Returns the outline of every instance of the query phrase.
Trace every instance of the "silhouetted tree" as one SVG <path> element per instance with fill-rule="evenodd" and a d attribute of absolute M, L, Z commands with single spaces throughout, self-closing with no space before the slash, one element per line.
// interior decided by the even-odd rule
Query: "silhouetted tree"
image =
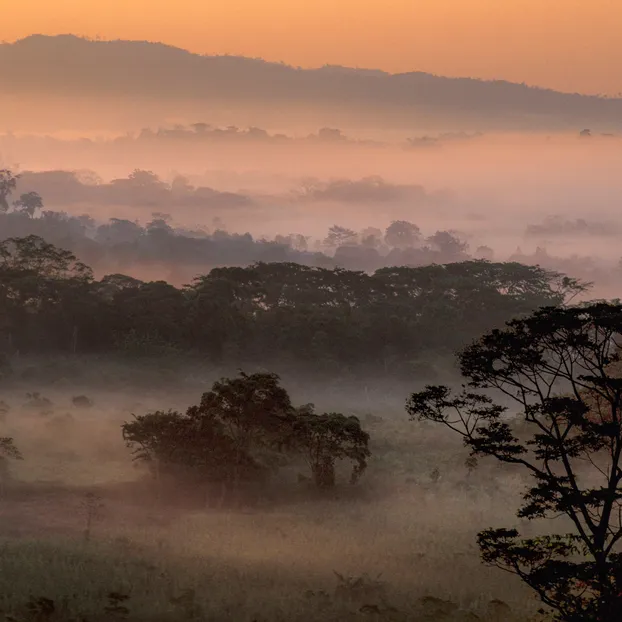
<path fill-rule="evenodd" d="M 347 244 L 354 244 L 357 240 L 357 235 L 353 230 L 336 225 L 330 227 L 328 234 L 324 241 L 324 245 L 330 248 L 338 247 Z"/>
<path fill-rule="evenodd" d="M 533 484 L 526 492 L 518 516 L 529 519 L 566 517 L 574 529 L 569 533 L 520 540 L 517 529 L 486 529 L 477 538 L 484 562 L 516 574 L 537 592 L 543 602 L 556 611 L 556 619 L 571 622 L 611 622 L 622 615 L 622 422 L 622 378 L 620 371 L 622 336 L 622 305 L 597 304 L 574 308 L 544 308 L 526 318 L 510 321 L 504 330 L 495 330 L 465 349 L 458 358 L 469 386 L 456 396 L 445 386 L 431 386 L 411 396 L 406 407 L 411 416 L 441 423 L 460 435 L 475 456 L 492 456 L 502 462 L 518 466 L 532 478 Z M 495 389 L 522 409 L 520 433 L 504 415 L 507 408 L 494 403 L 488 392 Z"/>
<path fill-rule="evenodd" d="M 43 202 L 41 196 L 36 192 L 28 192 L 21 195 L 18 200 L 15 201 L 14 206 L 17 211 L 27 215 L 31 218 L 35 216 L 36 211 L 43 209 Z"/>
<path fill-rule="evenodd" d="M 9 209 L 9 199 L 17 184 L 18 176 L 15 176 L 9 169 L 0 169 L 0 212 L 6 213 Z"/>
<path fill-rule="evenodd" d="M 381 230 L 377 228 L 373 227 L 368 227 L 361 231 L 359 235 L 360 240 L 363 247 L 376 249 L 382 245 L 383 238 L 383 234 Z"/>
<path fill-rule="evenodd" d="M 239 376 L 234 378 L 224 378 L 214 383 L 212 390 L 204 394 L 199 405 L 189 410 L 189 416 L 212 421 L 224 427 L 233 445 L 234 455 L 232 467 L 232 483 L 235 488 L 243 477 L 241 470 L 251 456 L 258 464 L 266 461 L 272 449 L 279 446 L 292 416 L 292 405 L 287 391 L 281 386 L 278 375 L 270 373 L 247 374 L 240 372 Z"/>
<path fill-rule="evenodd" d="M 447 231 L 437 231 L 435 234 L 427 238 L 427 243 L 433 248 L 438 250 L 442 257 L 441 262 L 455 262 L 467 259 L 467 254 L 468 244 L 451 233 Z"/>
<path fill-rule="evenodd" d="M 393 221 L 386 230 L 385 235 L 385 241 L 390 247 L 399 248 L 407 248 L 415 246 L 419 241 L 421 237 L 421 232 L 418 226 L 412 223 L 405 221 Z"/>
<path fill-rule="evenodd" d="M 138 224 L 129 220 L 112 218 L 108 224 L 100 225 L 97 230 L 96 241 L 113 246 L 117 244 L 130 244 L 136 242 L 145 232 Z"/>

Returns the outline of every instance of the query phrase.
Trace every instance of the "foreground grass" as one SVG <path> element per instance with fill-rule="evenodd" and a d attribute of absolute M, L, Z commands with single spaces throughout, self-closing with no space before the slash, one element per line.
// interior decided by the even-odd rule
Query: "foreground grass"
<path fill-rule="evenodd" d="M 186 502 L 181 493 L 181 504 L 156 502 L 150 495 L 120 438 L 119 425 L 133 413 L 157 408 L 182 407 L 197 400 L 198 388 L 165 396 L 135 391 L 89 393 L 97 407 L 84 412 L 71 409 L 71 398 L 84 390 L 59 387 L 45 392 L 56 405 L 53 415 L 24 411 L 22 389 L 2 396 L 13 408 L 3 424 L 3 433 L 14 437 L 25 459 L 10 466 L 16 480 L 0 503 L 0 614 L 15 622 L 129 620 L 134 622 L 188 620 L 251 622 L 306 622 L 362 620 L 526 622 L 538 607 L 533 595 L 516 578 L 481 564 L 475 545 L 477 532 L 490 526 L 514 526 L 514 510 L 520 486 L 500 472 L 493 475 L 500 486 L 492 492 L 485 487 L 491 473 L 477 471 L 475 492 L 457 486 L 464 478 L 464 457 L 457 446 L 432 429 L 421 428 L 402 420 L 403 414 L 378 407 L 383 416 L 364 421 L 372 430 L 374 456 L 363 483 L 354 491 L 341 488 L 333 498 L 321 498 L 296 488 L 296 470 L 274 485 L 262 503 L 244 511 L 221 511 Z M 104 509 L 93 525 L 88 543 L 84 538 L 85 518 L 83 504 L 86 491 L 97 491 Z M 429 471 L 438 467 L 442 480 L 430 490 Z"/>
<path fill-rule="evenodd" d="M 345 620 L 459 620 L 522 621 L 530 619 L 536 607 L 531 595 L 502 573 L 482 568 L 467 539 L 454 531 L 448 539 L 423 521 L 403 534 L 394 529 L 403 517 L 397 506 L 393 524 L 378 522 L 378 516 L 360 516 L 360 508 L 345 512 L 336 505 L 325 504 L 321 509 L 300 507 L 289 513 L 190 513 L 166 528 L 158 526 L 106 529 L 101 524 L 96 540 L 87 542 L 76 537 L 8 540 L 1 542 L 0 609 L 17 620 L 105 620 L 126 618 L 132 620 L 230 620 L 266 622 Z M 54 615 L 42 618 L 41 598 L 54 601 Z M 417 539 L 407 544 L 416 531 Z"/>

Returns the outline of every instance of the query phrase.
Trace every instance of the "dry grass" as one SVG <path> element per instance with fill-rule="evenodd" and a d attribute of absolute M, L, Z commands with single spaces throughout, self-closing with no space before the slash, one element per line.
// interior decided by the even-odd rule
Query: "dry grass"
<path fill-rule="evenodd" d="M 144 396 L 94 394 L 94 410 L 71 410 L 71 393 L 61 389 L 48 395 L 59 406 L 46 418 L 20 408 L 24 400 L 20 395 L 1 396 L 14 406 L 4 425 L 26 457 L 14 466 L 15 481 L 0 504 L 0 532 L 4 535 L 0 581 L 0 608 L 20 620 L 41 619 L 42 613 L 23 609 L 31 597 L 54 600 L 57 620 L 84 619 L 178 620 L 183 619 L 254 621 L 375 620 L 528 620 L 538 606 L 532 595 L 514 577 L 481 565 L 475 545 L 476 532 L 488 526 L 514 525 L 512 510 L 518 487 L 509 474 L 494 475 L 504 490 L 492 494 L 483 487 L 492 473 L 483 469 L 474 491 L 460 488 L 464 456 L 458 442 L 399 418 L 372 422 L 375 458 L 357 496 L 345 490 L 329 499 L 309 498 L 287 479 L 274 485 L 265 504 L 235 511 L 217 511 L 190 504 L 158 504 L 122 444 L 118 427 L 140 400 L 144 409 L 152 406 Z M 85 523 L 84 494 L 95 490 L 104 510 L 93 522 L 90 542 L 83 538 Z M 111 610 L 108 593 L 126 594 L 130 598 Z M 436 466 L 444 476 L 432 488 L 428 472 Z M 160 407 L 175 406 L 176 395 L 168 405 L 157 401 Z M 73 419 L 62 419 L 68 411 Z"/>

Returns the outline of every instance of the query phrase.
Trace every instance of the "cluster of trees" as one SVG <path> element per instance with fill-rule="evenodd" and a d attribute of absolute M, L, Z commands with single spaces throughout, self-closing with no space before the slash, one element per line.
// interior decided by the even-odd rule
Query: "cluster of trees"
<path fill-rule="evenodd" d="M 550 216 L 544 220 L 541 224 L 534 224 L 528 225 L 525 231 L 525 235 L 529 237 L 546 236 L 593 236 L 606 237 L 619 235 L 620 231 L 619 226 L 613 223 L 588 221 L 582 218 L 571 220 L 565 219 L 559 216 Z"/>
<path fill-rule="evenodd" d="M 302 181 L 299 196 L 300 200 L 319 202 L 330 202 L 363 204 L 403 202 L 412 205 L 421 205 L 427 202 L 432 203 L 445 195 L 441 192 L 428 194 L 423 186 L 412 184 L 402 184 L 389 182 L 379 176 L 368 176 L 357 179 L 337 178 L 325 181 L 314 178 L 307 178 Z"/>
<path fill-rule="evenodd" d="M 11 211 L 16 213 L 23 214 L 31 218 L 35 215 L 35 213 L 43 207 L 43 202 L 40 195 L 36 192 L 31 191 L 21 194 L 11 205 L 10 198 L 17 186 L 18 177 L 12 174 L 11 170 L 5 169 L 0 169 L 0 214 L 5 214 Z"/>
<path fill-rule="evenodd" d="M 206 186 L 196 185 L 188 178 L 178 174 L 168 183 L 151 171 L 136 168 L 126 177 L 114 179 L 106 183 L 94 171 L 79 171 L 54 170 L 33 172 L 27 170 L 17 177 L 6 171 L 7 176 L 18 183 L 17 187 L 33 189 L 46 198 L 47 202 L 52 205 L 99 204 L 162 208 L 193 206 L 232 208 L 251 205 L 254 199 L 246 194 L 218 191 Z M 414 206 L 444 198 L 442 193 L 429 193 L 420 185 L 391 183 L 378 176 L 368 176 L 360 179 L 332 179 L 326 182 L 315 178 L 303 178 L 299 189 L 282 197 L 283 200 L 352 203 L 380 203 L 407 202 Z"/>
<path fill-rule="evenodd" d="M 95 280 L 91 269 L 71 254 L 35 236 L 10 239 L 0 243 L 0 346 L 12 352 L 102 352 L 114 350 L 130 353 L 192 352 L 219 362 L 248 362 L 308 365 L 315 369 L 338 370 L 372 369 L 378 372 L 410 374 L 423 360 L 442 357 L 462 346 L 482 332 L 543 305 L 559 304 L 585 289 L 582 283 L 558 273 L 514 263 L 500 264 L 477 261 L 413 268 L 401 267 L 381 269 L 372 274 L 336 269 L 315 268 L 293 263 L 262 263 L 243 268 L 216 268 L 181 289 L 163 281 L 145 282 L 117 273 Z"/>
<path fill-rule="evenodd" d="M 212 232 L 202 228 L 173 227 L 170 213 L 153 212 L 151 221 L 144 226 L 133 220 L 116 218 L 99 225 L 88 215 L 75 216 L 43 208 L 40 192 L 54 204 L 117 203 L 130 206 L 168 207 L 199 204 L 223 207 L 232 207 L 250 204 L 250 197 L 190 185 L 188 179 L 179 176 L 169 185 L 150 171 L 136 170 L 126 178 L 103 183 L 92 174 L 58 171 L 14 175 L 6 169 L 0 177 L 0 197 L 7 209 L 0 204 L 0 239 L 37 235 L 71 250 L 95 268 L 102 265 L 123 270 L 127 266 L 162 264 L 183 269 L 188 266 L 245 265 L 255 262 L 291 261 L 314 266 L 372 270 L 389 265 L 420 265 L 458 261 L 470 258 L 467 245 L 451 232 L 441 231 L 425 239 L 417 226 L 405 221 L 394 221 L 385 232 L 370 227 L 358 233 L 337 225 L 331 227 L 326 238 L 311 251 L 308 237 L 300 234 L 278 235 L 273 240 L 255 239 L 249 234 L 231 234 L 225 231 L 217 218 Z M 416 186 L 397 186 L 376 178 L 365 178 L 359 181 L 336 180 L 326 183 L 307 179 L 298 199 L 320 201 L 389 201 L 407 197 L 418 202 L 427 198 L 423 188 Z M 22 194 L 9 214 L 9 198 L 19 182 L 20 186 L 38 189 Z M 481 246 L 476 252 L 475 257 L 492 259 L 492 250 Z"/>
<path fill-rule="evenodd" d="M 321 127 L 317 132 L 301 138 L 295 138 L 281 133 L 271 134 L 264 129 L 252 126 L 246 129 L 235 126 L 219 127 L 203 122 L 197 122 L 187 126 L 179 124 L 169 128 L 159 128 L 155 131 L 145 127 L 137 136 L 128 135 L 115 138 L 113 143 L 119 145 L 125 145 L 129 143 L 152 143 L 183 142 L 187 144 L 199 144 L 213 142 L 231 141 L 244 143 L 255 142 L 272 144 L 307 143 L 334 143 L 376 145 L 381 147 L 382 143 L 371 141 L 361 141 L 348 138 L 339 128 Z"/>
<path fill-rule="evenodd" d="M 144 227 L 132 220 L 113 218 L 99 226 L 89 215 L 71 216 L 62 212 L 43 210 L 38 217 L 32 218 L 20 213 L 0 214 L 0 240 L 34 235 L 73 251 L 84 261 L 98 271 L 123 270 L 133 272 L 152 268 L 163 274 L 180 274 L 184 280 L 197 271 L 219 265 L 248 265 L 257 261 L 291 261 L 311 265 L 335 266 L 335 260 L 320 252 L 307 251 L 307 238 L 301 235 L 279 236 L 274 240 L 255 239 L 249 234 L 230 233 L 218 227 L 212 232 L 199 229 L 174 228 L 170 223 L 170 215 L 156 212 Z"/>
<path fill-rule="evenodd" d="M 214 231 L 173 227 L 169 213 L 154 212 L 150 221 L 144 227 L 131 220 L 114 218 L 98 226 L 90 216 L 71 216 L 62 212 L 43 210 L 36 219 L 19 212 L 0 214 L 1 239 L 37 235 L 71 250 L 95 268 L 131 270 L 143 266 L 156 266 L 181 271 L 217 265 L 246 265 L 256 262 L 290 261 L 316 267 L 340 267 L 371 271 L 387 266 L 400 265 L 421 266 L 434 263 L 460 262 L 472 258 L 467 245 L 456 235 L 443 230 L 425 238 L 417 226 L 405 221 L 395 221 L 384 231 L 370 227 L 358 232 L 336 225 L 330 228 L 325 239 L 312 250 L 308 236 L 300 234 L 278 235 L 272 240 L 254 238 L 249 234 L 228 233 L 217 224 Z M 493 259 L 492 249 L 480 246 L 474 256 L 478 259 Z"/>
<path fill-rule="evenodd" d="M 405 265 L 412 266 L 458 262 L 474 258 L 479 259 L 492 260 L 494 253 L 489 247 L 481 246 L 477 248 L 474 255 L 469 254 L 469 245 L 454 232 L 446 231 L 437 231 L 432 235 L 425 237 L 417 225 L 408 221 L 398 220 L 391 223 L 384 232 L 376 227 L 368 227 L 359 232 L 338 225 L 332 226 L 323 242 L 323 246 L 332 251 L 334 260 L 339 266 L 371 270 L 383 266 Z"/>
<path fill-rule="evenodd" d="M 72 139 L 53 136 L 4 134 L 0 136 L 0 148 L 9 152 L 61 151 L 68 149 L 74 153 L 77 148 L 83 153 L 92 153 L 97 152 L 101 155 L 111 155 L 121 150 L 138 152 L 144 150 L 179 148 L 191 151 L 208 149 L 215 146 L 272 147 L 304 148 L 316 145 L 328 146 L 381 148 L 391 146 L 387 143 L 366 139 L 359 139 L 348 136 L 339 128 L 323 127 L 314 132 L 305 136 L 294 136 L 281 133 L 271 133 L 260 127 L 217 126 L 202 122 L 197 122 L 189 125 L 177 124 L 173 126 L 155 128 L 144 128 L 137 133 L 129 133 L 112 138 L 101 138 L 93 139 L 86 137 Z"/>
<path fill-rule="evenodd" d="M 298 233 L 258 239 L 249 234 L 228 233 L 219 219 L 214 219 L 211 230 L 200 227 L 190 228 L 175 226 L 170 214 L 160 210 L 174 208 L 181 203 L 232 207 L 249 204 L 253 200 L 245 195 L 218 192 L 209 188 L 194 187 L 182 176 L 167 184 L 149 171 L 135 170 L 129 177 L 104 184 L 94 174 L 57 171 L 22 174 L 19 178 L 4 170 L 0 179 L 0 239 L 36 235 L 70 250 L 100 273 L 105 271 L 135 273 L 139 270 L 159 271 L 177 284 L 187 282 L 199 271 L 218 266 L 247 266 L 255 262 L 292 262 L 324 268 L 337 267 L 372 272 L 381 268 L 398 265 L 421 266 L 477 259 L 494 260 L 493 249 L 482 245 L 472 251 L 460 235 L 452 231 L 440 231 L 425 236 L 415 223 L 395 220 L 384 231 L 370 226 L 358 232 L 336 224 L 330 228 L 324 239 L 311 243 L 309 237 Z M 400 200 L 433 202 L 439 199 L 418 186 L 389 184 L 380 178 L 370 177 L 359 180 L 305 181 L 296 201 L 385 202 Z M 508 260 L 571 274 L 606 287 L 620 281 L 619 269 L 601 266 L 593 258 L 576 256 L 565 258 L 552 256 L 542 247 L 526 255 L 519 248 Z M 97 223 L 88 215 L 75 216 L 43 208 L 42 194 L 54 204 L 87 203 L 114 200 L 126 205 L 153 206 L 152 219 L 144 226 L 130 219 L 112 219 L 105 223 Z M 607 228 L 606 224 L 581 221 L 566 223 L 550 220 L 542 226 L 567 234 L 602 234 Z M 19 180 L 18 188 L 29 189 L 15 201 L 9 200 Z M 540 229 L 534 226 L 526 232 L 533 237 Z"/>
<path fill-rule="evenodd" d="M 165 476 L 197 479 L 209 494 L 215 487 L 220 490 L 221 502 L 227 495 L 239 493 L 244 485 L 264 482 L 272 473 L 298 459 L 303 459 L 311 470 L 309 479 L 319 490 L 335 487 L 337 461 L 348 460 L 353 464 L 349 482 L 356 483 L 365 470 L 370 456 L 368 432 L 363 431 L 358 418 L 337 413 L 316 414 L 312 403 L 298 408 L 293 406 L 286 390 L 282 387 L 278 376 L 271 373 L 241 374 L 215 382 L 211 390 L 203 395 L 200 404 L 191 407 L 184 413 L 174 411 L 156 412 L 138 416 L 122 426 L 123 437 L 138 459 L 147 462 L 158 480 Z"/>
<path fill-rule="evenodd" d="M 185 176 L 177 175 L 171 183 L 167 183 L 152 171 L 136 169 L 126 177 L 114 179 L 106 183 L 96 174 L 91 171 L 80 172 L 59 170 L 32 172 L 26 171 L 17 177 L 5 170 L 4 175 L 12 181 L 11 191 L 17 187 L 33 189 L 39 194 L 45 197 L 47 202 L 53 205 L 73 205 L 77 204 L 106 205 L 122 205 L 132 207 L 170 208 L 172 206 L 194 206 L 232 208 L 251 205 L 253 200 L 245 194 L 222 192 L 203 186 L 193 186 Z"/>

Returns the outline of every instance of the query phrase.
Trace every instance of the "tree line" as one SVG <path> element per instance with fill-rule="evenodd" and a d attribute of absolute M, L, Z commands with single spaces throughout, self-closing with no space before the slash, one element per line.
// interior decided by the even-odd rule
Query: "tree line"
<path fill-rule="evenodd" d="M 230 233 L 220 218 L 214 218 L 209 229 L 203 226 L 187 227 L 174 224 L 174 209 L 190 205 L 232 210 L 254 204 L 251 197 L 192 185 L 186 177 L 178 176 L 169 184 L 150 171 L 135 170 L 127 177 L 104 183 L 92 172 L 47 171 L 17 175 L 0 169 L 0 239 L 37 235 L 72 252 L 99 273 L 112 272 L 134 273 L 147 270 L 162 274 L 176 285 L 188 282 L 199 271 L 219 266 L 247 266 L 254 263 L 292 262 L 315 267 L 373 271 L 392 266 L 422 266 L 478 259 L 494 261 L 494 250 L 484 244 L 473 249 L 454 231 L 444 229 L 426 236 L 415 223 L 401 220 L 391 222 L 385 230 L 367 226 L 358 232 L 337 224 L 330 227 L 324 238 L 313 241 L 302 233 L 277 234 L 272 238 L 257 238 L 248 233 Z M 392 184 L 376 176 L 357 180 L 305 181 L 294 200 L 303 202 L 328 201 L 357 204 L 372 202 L 384 204 L 399 200 L 413 204 L 438 200 L 418 186 Z M 606 287 L 619 281 L 619 271 L 602 266 L 592 257 L 555 257 L 539 246 L 534 253 L 525 254 L 519 248 L 506 261 L 541 266 L 580 277 Z M 45 208 L 42 195 L 53 205 L 111 204 L 153 209 L 150 220 L 144 224 L 125 218 L 113 218 L 105 222 L 96 222 L 89 214 L 76 215 Z M 601 232 L 607 229 L 601 223 L 569 223 L 577 233 Z"/>
<path fill-rule="evenodd" d="M 371 274 L 341 269 L 326 269 L 291 263 L 260 263 L 245 267 L 216 268 L 179 288 L 164 281 L 144 282 L 124 274 L 111 274 L 96 280 L 91 269 L 71 253 L 34 236 L 0 241 L 0 348 L 6 353 L 121 353 L 134 356 L 194 354 L 217 363 L 295 364 L 329 372 L 362 370 L 409 376 L 426 361 L 445 358 L 486 330 L 545 305 L 559 305 L 586 289 L 583 283 L 559 273 L 521 264 L 471 261 L 414 268 L 404 267 L 384 268 Z"/>

